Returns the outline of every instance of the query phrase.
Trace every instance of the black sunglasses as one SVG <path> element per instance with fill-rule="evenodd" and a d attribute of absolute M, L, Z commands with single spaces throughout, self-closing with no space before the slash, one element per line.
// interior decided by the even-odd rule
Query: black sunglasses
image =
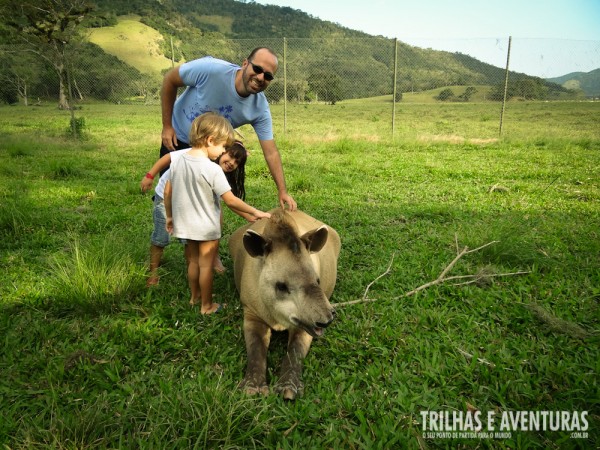
<path fill-rule="evenodd" d="M 272 81 L 274 79 L 274 75 L 273 73 L 264 71 L 263 67 L 259 65 L 257 65 L 248 60 L 248 62 L 252 67 L 252 69 L 257 75 L 264 74 L 264 79 L 268 81 Z"/>

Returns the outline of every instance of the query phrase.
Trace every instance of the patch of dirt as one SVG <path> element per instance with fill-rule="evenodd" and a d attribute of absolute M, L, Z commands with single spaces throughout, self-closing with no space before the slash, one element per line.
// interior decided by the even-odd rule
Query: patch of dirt
<path fill-rule="evenodd" d="M 481 138 L 475 138 L 467 139 L 461 136 L 455 135 L 423 135 L 418 137 L 418 141 L 423 142 L 443 142 L 453 144 L 458 144 L 469 143 L 477 145 L 484 145 L 498 142 L 498 138 L 489 138 L 485 139 Z"/>

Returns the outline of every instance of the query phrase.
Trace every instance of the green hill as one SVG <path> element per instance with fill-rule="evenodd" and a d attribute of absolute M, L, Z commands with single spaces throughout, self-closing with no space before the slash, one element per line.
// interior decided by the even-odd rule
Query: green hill
<path fill-rule="evenodd" d="M 278 76 L 267 93 L 270 101 L 278 102 L 286 92 L 288 100 L 336 102 L 342 100 L 390 95 L 393 91 L 406 95 L 406 101 L 415 93 L 447 89 L 452 91 L 449 101 L 501 101 L 504 91 L 505 70 L 480 61 L 468 55 L 415 47 L 380 36 L 373 36 L 313 17 L 297 9 L 259 4 L 252 1 L 218 0 L 96 0 L 94 12 L 85 16 L 85 24 L 88 28 L 89 42 L 79 45 L 73 69 L 77 97 L 116 101 L 134 97 L 155 98 L 159 89 L 161 73 L 173 65 L 207 55 L 240 63 L 253 47 L 264 45 L 271 47 L 281 56 L 285 55 L 287 77 L 284 90 L 283 77 Z M 523 74 L 510 72 L 508 98 L 539 99 L 557 99 L 575 95 L 563 86 Z M 0 57 L 3 68 L 22 63 L 22 73 L 37 72 L 37 76 L 29 76 L 29 95 L 51 96 L 60 88 L 49 84 L 44 80 L 56 78 L 50 66 L 38 60 L 28 62 L 23 58 L 17 59 L 7 52 Z M 14 99 L 15 93 L 7 89 L 4 98 Z M 7 36 L 4 44 L 10 45 L 14 38 Z"/>
<path fill-rule="evenodd" d="M 100 12 L 106 15 L 128 16 L 126 24 L 122 18 L 119 24 L 106 32 L 95 30 L 92 34 L 95 43 L 111 54 L 144 72 L 161 70 L 170 65 L 171 58 L 179 62 L 209 55 L 240 62 L 252 46 L 269 45 L 281 54 L 283 50 L 283 37 L 287 39 L 287 55 L 293 55 L 288 66 L 288 79 L 296 81 L 294 86 L 288 85 L 288 96 L 301 98 L 306 90 L 318 90 L 316 79 L 326 80 L 329 86 L 334 85 L 338 99 L 378 96 L 390 93 L 394 59 L 393 55 L 394 41 L 380 36 L 373 36 L 316 18 L 297 9 L 232 0 L 96 0 Z M 419 92 L 451 86 L 498 86 L 504 82 L 504 69 L 490 65 L 464 54 L 417 48 L 398 41 L 398 64 L 397 88 L 399 92 Z M 521 82 L 525 79 L 532 79 L 530 85 L 543 85 L 535 90 L 534 97 L 547 94 L 554 99 L 567 89 L 555 84 L 522 74 L 511 72 L 510 82 Z M 139 23 L 131 23 L 131 14 L 139 15 Z M 132 48 L 136 41 L 145 51 L 139 52 Z M 278 89 L 271 89 L 272 96 Z M 367 73 L 368 80 L 361 79 Z M 527 97 L 516 92 L 516 96 Z M 120 45 L 125 41 L 130 45 Z"/>
<path fill-rule="evenodd" d="M 600 68 L 586 73 L 582 72 L 575 72 L 559 77 L 547 79 L 547 81 L 559 84 L 570 90 L 580 90 L 584 92 L 587 97 L 600 97 Z"/>

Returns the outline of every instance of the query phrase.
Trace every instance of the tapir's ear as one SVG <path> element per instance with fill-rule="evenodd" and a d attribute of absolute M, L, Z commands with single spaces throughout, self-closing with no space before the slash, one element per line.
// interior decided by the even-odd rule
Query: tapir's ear
<path fill-rule="evenodd" d="M 327 226 L 323 225 L 315 230 L 312 230 L 306 233 L 300 238 L 304 243 L 309 252 L 314 253 L 319 252 L 323 247 L 327 241 L 328 235 L 328 231 Z"/>
<path fill-rule="evenodd" d="M 258 233 L 252 230 L 247 230 L 243 237 L 243 243 L 246 250 L 251 257 L 265 256 L 269 252 L 271 247 L 271 243 Z"/>

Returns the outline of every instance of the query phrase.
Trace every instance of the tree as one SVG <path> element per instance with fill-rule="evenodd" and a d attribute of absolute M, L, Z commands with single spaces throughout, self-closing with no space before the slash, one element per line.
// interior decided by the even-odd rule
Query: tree
<path fill-rule="evenodd" d="M 514 85 L 514 95 L 523 98 L 527 100 L 537 99 L 541 100 L 546 98 L 548 93 L 548 88 L 544 84 L 543 80 L 539 78 L 527 78 L 525 79 L 517 80 Z"/>
<path fill-rule="evenodd" d="M 17 54 L 17 52 L 5 52 L 0 59 L 0 64 L 2 64 L 2 69 L 0 69 L 0 81 L 5 88 L 5 92 L 9 94 L 3 94 L 3 99 L 9 103 L 16 103 L 20 97 L 25 107 L 29 105 L 29 98 L 36 84 L 39 83 L 41 68 L 38 62 L 31 53 L 21 54 Z"/>
<path fill-rule="evenodd" d="M 301 102 L 306 100 L 306 95 L 309 88 L 307 80 L 299 78 L 297 79 L 293 79 L 287 82 L 287 100 L 292 101 Z"/>
<path fill-rule="evenodd" d="M 452 89 L 448 88 L 444 89 L 435 97 L 434 98 L 441 101 L 447 101 L 453 99 L 455 95 Z"/>
<path fill-rule="evenodd" d="M 342 99 L 341 82 L 341 78 L 338 74 L 331 70 L 319 69 L 312 73 L 308 81 L 309 87 L 316 96 L 318 100 L 324 101 L 333 105 L 338 101 Z"/>
<path fill-rule="evenodd" d="M 507 99 L 518 98 L 529 100 L 543 100 L 547 98 L 553 83 L 548 83 L 540 78 L 532 77 L 523 77 L 518 79 L 509 81 L 506 92 Z M 492 88 L 488 97 L 492 100 L 502 100 L 504 96 L 504 84 L 499 84 Z M 555 89 L 553 92 L 557 92 Z"/>
<path fill-rule="evenodd" d="M 469 86 L 471 87 L 467 87 L 463 93 L 464 94 L 459 95 L 459 97 L 458 98 L 463 101 L 468 102 L 472 96 L 474 94 L 478 91 L 477 90 L 475 87 Z"/>
<path fill-rule="evenodd" d="M 277 103 L 283 99 L 284 93 L 284 84 L 281 78 L 277 78 L 270 84 L 269 89 L 265 90 L 265 94 L 270 104 L 271 103 Z"/>
<path fill-rule="evenodd" d="M 80 41 L 79 24 L 92 12 L 94 7 L 85 0 L 28 0 L 22 3 L 15 5 L 12 0 L 0 0 L 0 12 L 2 21 L 13 33 L 13 39 L 17 39 L 26 45 L 28 51 L 32 52 L 46 61 L 52 66 L 58 77 L 59 85 L 59 109 L 70 109 L 68 98 L 69 80 L 69 73 L 68 68 L 71 64 L 73 44 Z"/>

